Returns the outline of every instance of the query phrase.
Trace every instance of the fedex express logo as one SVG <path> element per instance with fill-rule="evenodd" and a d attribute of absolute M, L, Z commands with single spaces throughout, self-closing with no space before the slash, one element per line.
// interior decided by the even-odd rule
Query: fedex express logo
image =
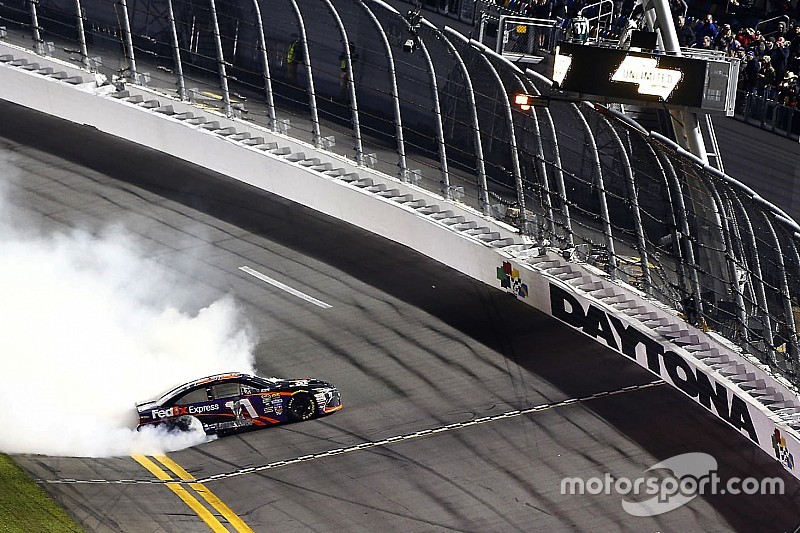
<path fill-rule="evenodd" d="M 682 72 L 678 70 L 663 69 L 659 68 L 657 59 L 653 58 L 633 56 L 626 56 L 612 76 L 611 81 L 638 84 L 638 93 L 658 96 L 666 100 L 684 76 Z"/>
<path fill-rule="evenodd" d="M 166 409 L 154 409 L 152 412 L 154 418 L 168 418 L 181 416 L 189 414 L 201 414 L 219 410 L 220 406 L 216 404 L 196 406 L 191 405 L 186 407 L 177 406 Z"/>

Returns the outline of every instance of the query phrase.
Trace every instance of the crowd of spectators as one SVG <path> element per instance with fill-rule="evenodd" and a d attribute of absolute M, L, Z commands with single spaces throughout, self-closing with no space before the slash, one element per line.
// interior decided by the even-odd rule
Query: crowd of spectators
<path fill-rule="evenodd" d="M 675 27 L 681 46 L 707 50 L 716 50 L 741 60 L 739 90 L 760 95 L 789 106 L 797 107 L 800 79 L 800 0 L 668 0 L 675 19 Z M 563 20 L 567 21 L 577 16 L 582 8 L 594 4 L 598 0 L 495 0 L 503 7 L 531 17 Z M 615 13 L 620 13 L 625 21 L 634 16 L 635 6 L 633 0 L 615 0 Z"/>
<path fill-rule="evenodd" d="M 707 50 L 715 50 L 740 59 L 739 90 L 760 95 L 785 105 L 796 107 L 798 102 L 800 63 L 800 23 L 786 14 L 761 21 L 752 26 L 735 25 L 735 21 L 719 23 L 711 13 L 693 20 L 680 14 L 676 21 L 676 30 L 681 46 Z"/>

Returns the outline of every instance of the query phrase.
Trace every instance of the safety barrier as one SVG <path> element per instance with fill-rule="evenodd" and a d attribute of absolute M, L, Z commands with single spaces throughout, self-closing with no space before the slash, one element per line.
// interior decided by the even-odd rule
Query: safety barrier
<path fill-rule="evenodd" d="M 800 109 L 780 103 L 763 95 L 741 91 L 738 90 L 735 113 L 736 118 L 760 128 L 788 138 L 800 141 Z"/>

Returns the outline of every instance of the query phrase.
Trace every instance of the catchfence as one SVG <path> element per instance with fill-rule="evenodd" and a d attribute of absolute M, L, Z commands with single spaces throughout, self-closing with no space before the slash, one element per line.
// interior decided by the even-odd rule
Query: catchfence
<path fill-rule="evenodd" d="M 438 193 L 515 226 L 533 241 L 561 249 L 564 255 L 593 264 L 607 274 L 680 311 L 689 322 L 718 332 L 795 384 L 800 384 L 797 329 L 800 280 L 800 226 L 741 184 L 701 162 L 656 133 L 650 133 L 612 109 L 588 103 L 555 101 L 524 113 L 511 103 L 515 92 L 544 93 L 550 85 L 543 77 L 521 70 L 481 44 L 449 28 L 441 30 L 413 14 L 401 12 L 378 0 L 6 0 L 0 6 L 4 38 L 46 54 L 77 62 L 112 79 L 147 85 L 195 103 L 284 133 Z M 539 39 L 533 31 L 515 38 Z"/>

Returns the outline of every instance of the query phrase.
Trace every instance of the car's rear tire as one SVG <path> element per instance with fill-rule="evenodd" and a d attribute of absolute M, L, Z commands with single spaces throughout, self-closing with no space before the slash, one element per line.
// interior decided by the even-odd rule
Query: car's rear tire
<path fill-rule="evenodd" d="M 196 417 L 190 416 L 182 416 L 176 419 L 159 424 L 170 432 L 174 431 L 189 432 L 196 429 L 203 430 L 202 424 Z"/>
<path fill-rule="evenodd" d="M 287 416 L 289 420 L 294 422 L 307 420 L 313 417 L 317 410 L 317 405 L 315 400 L 310 394 L 303 392 L 297 392 L 291 396 L 287 404 Z"/>

